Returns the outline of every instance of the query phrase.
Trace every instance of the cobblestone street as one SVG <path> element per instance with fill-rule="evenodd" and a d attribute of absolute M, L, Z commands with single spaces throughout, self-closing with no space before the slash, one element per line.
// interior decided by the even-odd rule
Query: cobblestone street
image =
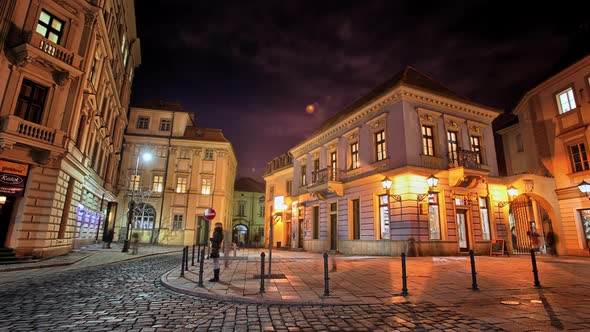
<path fill-rule="evenodd" d="M 27 275 L 27 271 L 22 271 L 11 280 L 3 279 L 0 291 L 0 331 L 222 331 L 328 331 L 457 330 L 501 330 L 493 325 L 460 314 L 447 307 L 442 307 L 426 302 L 418 304 L 406 303 L 363 305 L 329 305 L 307 306 L 228 303 L 197 298 L 168 291 L 159 284 L 160 276 L 178 263 L 180 254 L 169 254 L 104 265 L 47 271 L 42 274 Z"/>

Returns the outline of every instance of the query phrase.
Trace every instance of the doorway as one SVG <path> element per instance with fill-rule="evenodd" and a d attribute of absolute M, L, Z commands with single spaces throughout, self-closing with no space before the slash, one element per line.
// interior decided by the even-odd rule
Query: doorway
<path fill-rule="evenodd" d="M 331 214 L 330 217 L 330 250 L 337 250 L 337 237 L 338 239 L 337 233 L 338 235 L 337 228 L 337 215 L 335 214 Z"/>
<path fill-rule="evenodd" d="M 290 222 L 286 222 L 285 225 L 285 236 L 286 234 L 285 241 L 286 239 L 285 244 L 286 247 L 290 248 L 291 246 L 292 240 L 291 242 L 292 237 L 291 232 L 292 234 L 292 223 Z"/>
<path fill-rule="evenodd" d="M 8 235 L 11 218 L 14 206 L 14 202 L 15 198 L 11 197 L 7 197 L 5 204 L 0 204 L 0 248 L 4 248 L 7 238 L 8 240 Z"/>
<path fill-rule="evenodd" d="M 457 221 L 459 249 L 460 252 L 468 252 L 470 248 L 469 245 L 469 234 L 467 222 L 467 210 L 457 209 Z"/>
<path fill-rule="evenodd" d="M 304 246 L 304 219 L 299 219 L 298 222 L 298 248 L 303 248 Z"/>
<path fill-rule="evenodd" d="M 239 247 L 243 247 L 246 245 L 248 237 L 248 227 L 242 224 L 239 224 L 233 227 L 232 242 L 236 243 Z"/>

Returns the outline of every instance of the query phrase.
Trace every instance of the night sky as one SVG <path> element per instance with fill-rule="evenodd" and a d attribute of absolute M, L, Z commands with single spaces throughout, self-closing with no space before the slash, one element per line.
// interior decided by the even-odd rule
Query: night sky
<path fill-rule="evenodd" d="M 488 106 L 508 110 L 524 92 L 555 69 L 557 63 L 579 57 L 580 45 L 590 45 L 588 26 L 590 9 L 587 1 L 559 2 L 545 8 L 514 8 L 520 2 L 484 1 L 445 2 L 409 1 L 261 1 L 136 0 L 137 27 L 142 49 L 142 65 L 137 69 L 133 89 L 132 106 L 158 99 L 179 102 L 187 110 L 195 113 L 198 126 L 223 129 L 225 135 L 233 144 L 239 163 L 238 175 L 255 177 L 260 180 L 268 161 L 287 150 L 305 138 L 326 119 L 409 64 L 465 97 Z M 316 111 L 309 115 L 305 108 L 313 104 Z"/>

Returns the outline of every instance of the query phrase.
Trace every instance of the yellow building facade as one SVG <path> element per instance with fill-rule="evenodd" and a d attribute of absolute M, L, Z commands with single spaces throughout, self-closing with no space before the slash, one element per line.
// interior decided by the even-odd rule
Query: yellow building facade
<path fill-rule="evenodd" d="M 234 187 L 237 163 L 232 145 L 219 129 L 201 128 L 195 126 L 192 114 L 181 109 L 177 104 L 161 103 L 150 108 L 131 107 L 129 115 L 130 123 L 127 129 L 121 165 L 119 202 L 121 207 L 118 211 L 116 225 L 117 237 L 120 241 L 136 235 L 141 243 L 154 243 L 176 245 L 191 245 L 197 242 L 197 235 L 205 245 L 213 230 L 212 223 L 221 221 L 227 234 L 231 234 Z M 128 207 L 132 197 L 136 204 L 130 231 L 127 236 Z M 216 218 L 210 223 L 202 217 L 206 208 L 213 208 L 216 212 Z"/>

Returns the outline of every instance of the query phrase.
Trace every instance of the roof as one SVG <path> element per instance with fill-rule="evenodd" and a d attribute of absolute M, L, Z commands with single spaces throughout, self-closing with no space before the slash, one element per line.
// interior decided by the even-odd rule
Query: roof
<path fill-rule="evenodd" d="M 261 182 L 257 181 L 252 178 L 248 177 L 243 177 L 245 178 L 239 178 L 239 179 L 235 181 L 234 188 L 235 191 L 252 192 L 265 193 L 265 185 Z"/>
<path fill-rule="evenodd" d="M 345 108 L 345 109 L 331 117 L 316 129 L 312 135 L 314 135 L 330 127 L 348 115 L 356 111 L 360 108 L 368 104 L 388 91 L 400 85 L 403 85 L 423 90 L 454 99 L 466 102 L 473 105 L 490 109 L 490 107 L 481 105 L 460 96 L 456 93 L 442 84 L 423 73 L 410 66 L 406 66 L 404 69 L 376 87 L 368 93 Z"/>
<path fill-rule="evenodd" d="M 204 128 L 194 127 L 186 127 L 183 138 L 191 139 L 208 141 L 225 142 L 229 142 L 224 136 L 221 129 Z"/>

